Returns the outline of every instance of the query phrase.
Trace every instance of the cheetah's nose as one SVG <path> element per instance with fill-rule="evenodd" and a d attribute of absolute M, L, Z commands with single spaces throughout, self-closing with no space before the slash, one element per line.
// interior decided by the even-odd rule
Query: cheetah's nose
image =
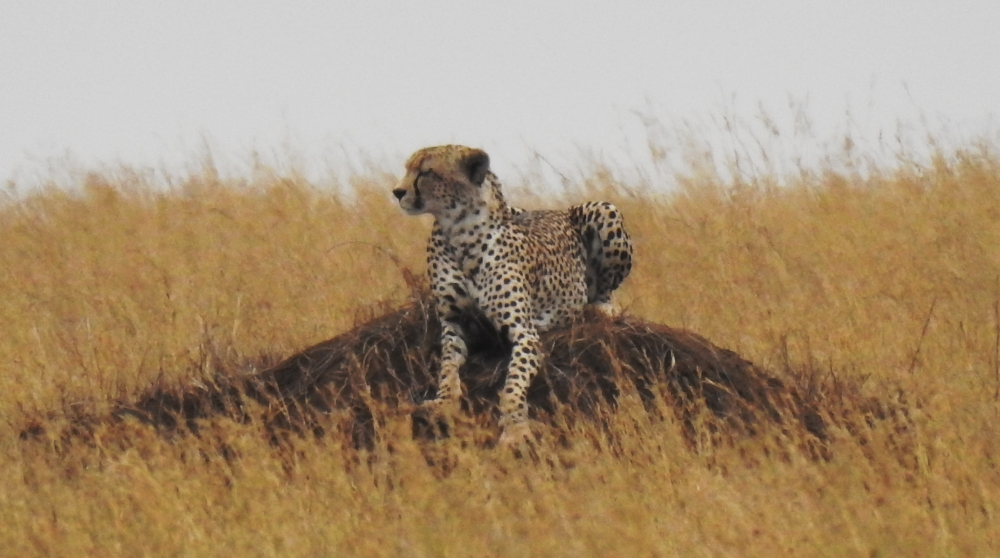
<path fill-rule="evenodd" d="M 393 193 L 397 200 L 401 200 L 405 195 L 406 194 L 406 190 L 401 188 L 397 189 L 393 189 Z"/>

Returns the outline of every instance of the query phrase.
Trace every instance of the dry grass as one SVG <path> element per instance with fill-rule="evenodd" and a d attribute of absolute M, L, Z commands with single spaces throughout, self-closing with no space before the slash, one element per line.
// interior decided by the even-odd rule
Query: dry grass
<path fill-rule="evenodd" d="M 348 431 L 286 438 L 275 446 L 262 419 L 202 418 L 195 435 L 164 434 L 136 419 L 91 423 L 85 439 L 66 438 L 75 416 L 105 416 L 122 400 L 136 401 L 151 388 L 181 389 L 213 381 L 220 370 L 274 361 L 406 303 L 421 272 L 427 222 L 403 217 L 385 195 L 392 179 L 379 175 L 356 180 L 357 199 L 341 200 L 299 178 L 260 170 L 243 181 L 222 180 L 209 170 L 161 189 L 140 174 L 125 171 L 87 176 L 73 193 L 49 188 L 0 206 L 0 368 L 5 388 L 0 397 L 0 550 L 11 556 L 147 555 L 684 556 L 997 555 L 1000 549 L 1000 438 L 996 436 L 1000 281 L 1000 155 L 985 148 L 941 153 L 929 167 L 907 163 L 864 176 L 829 172 L 803 175 L 779 189 L 770 177 L 728 185 L 709 172 L 691 173 L 675 195 L 619 194 L 636 188 L 595 179 L 596 189 L 622 207 L 637 244 L 637 267 L 618 299 L 632 316 L 696 331 L 844 411 L 829 422 L 826 459 L 816 459 L 796 429 L 777 427 L 717 444 L 691 442 L 681 418 L 649 415 L 638 397 L 623 397 L 602 419 L 538 424 L 542 439 L 534 455 L 519 459 L 474 441 L 490 437 L 489 425 L 471 425 L 469 434 L 432 442 L 412 439 L 409 415 L 386 413 L 370 447 L 355 450 Z M 863 420 L 872 396 L 906 415 L 904 420 Z M 709 432 L 709 418 L 694 417 L 696 432 Z"/>

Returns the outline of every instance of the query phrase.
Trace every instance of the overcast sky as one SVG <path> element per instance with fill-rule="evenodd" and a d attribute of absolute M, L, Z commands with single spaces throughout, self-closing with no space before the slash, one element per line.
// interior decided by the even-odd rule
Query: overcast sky
<path fill-rule="evenodd" d="M 863 131 L 891 130 L 897 120 L 943 122 L 974 133 L 1000 115 L 1000 1 L 668 1 L 652 2 L 510 1 L 498 2 L 176 1 L 5 1 L 0 4 L 0 180 L 29 181 L 65 159 L 81 165 L 118 164 L 168 166 L 197 159 L 207 143 L 219 157 L 245 161 L 253 150 L 265 153 L 295 151 L 314 161 L 336 161 L 346 153 L 391 161 L 425 145 L 455 142 L 487 148 L 497 167 L 522 163 L 533 149 L 556 161 L 583 148 L 613 155 L 625 145 L 645 142 L 636 110 L 664 120 L 702 121 L 727 111 L 752 116 L 760 105 L 789 117 L 788 98 L 798 99 L 823 134 L 845 123 L 847 109 Z"/>

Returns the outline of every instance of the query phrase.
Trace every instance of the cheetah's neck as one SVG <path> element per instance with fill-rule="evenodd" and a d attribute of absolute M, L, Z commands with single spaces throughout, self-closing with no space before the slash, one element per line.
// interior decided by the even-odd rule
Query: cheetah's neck
<path fill-rule="evenodd" d="M 489 244 L 489 240 L 497 238 L 500 229 L 509 225 L 513 214 L 504 199 L 500 183 L 493 174 L 489 173 L 483 185 L 482 204 L 476 207 L 458 206 L 450 209 L 436 219 L 437 227 L 449 246 L 449 250 L 462 270 L 468 275 L 475 275 L 478 265 L 482 260 L 485 246 Z"/>
<path fill-rule="evenodd" d="M 491 209 L 495 210 L 495 214 L 498 220 L 505 221 L 509 220 L 512 215 L 510 208 L 507 204 L 503 192 L 502 185 L 496 176 L 491 171 L 487 176 L 484 182 L 484 188 L 488 186 L 492 199 Z"/>
<path fill-rule="evenodd" d="M 491 172 L 487 176 L 481 188 L 481 196 L 477 203 L 453 205 L 436 217 L 437 222 L 443 233 L 449 238 L 463 236 L 470 232 L 484 230 L 493 224 L 503 224 L 509 222 L 513 215 L 503 196 L 502 187 L 495 175 Z"/>

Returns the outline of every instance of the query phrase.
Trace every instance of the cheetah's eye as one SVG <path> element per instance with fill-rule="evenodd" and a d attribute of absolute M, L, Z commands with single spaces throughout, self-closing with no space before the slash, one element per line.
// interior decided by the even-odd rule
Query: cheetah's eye
<path fill-rule="evenodd" d="M 434 171 L 429 169 L 427 170 L 421 170 L 417 175 L 414 182 L 418 184 L 421 178 L 428 177 L 440 179 L 440 176 Z"/>

